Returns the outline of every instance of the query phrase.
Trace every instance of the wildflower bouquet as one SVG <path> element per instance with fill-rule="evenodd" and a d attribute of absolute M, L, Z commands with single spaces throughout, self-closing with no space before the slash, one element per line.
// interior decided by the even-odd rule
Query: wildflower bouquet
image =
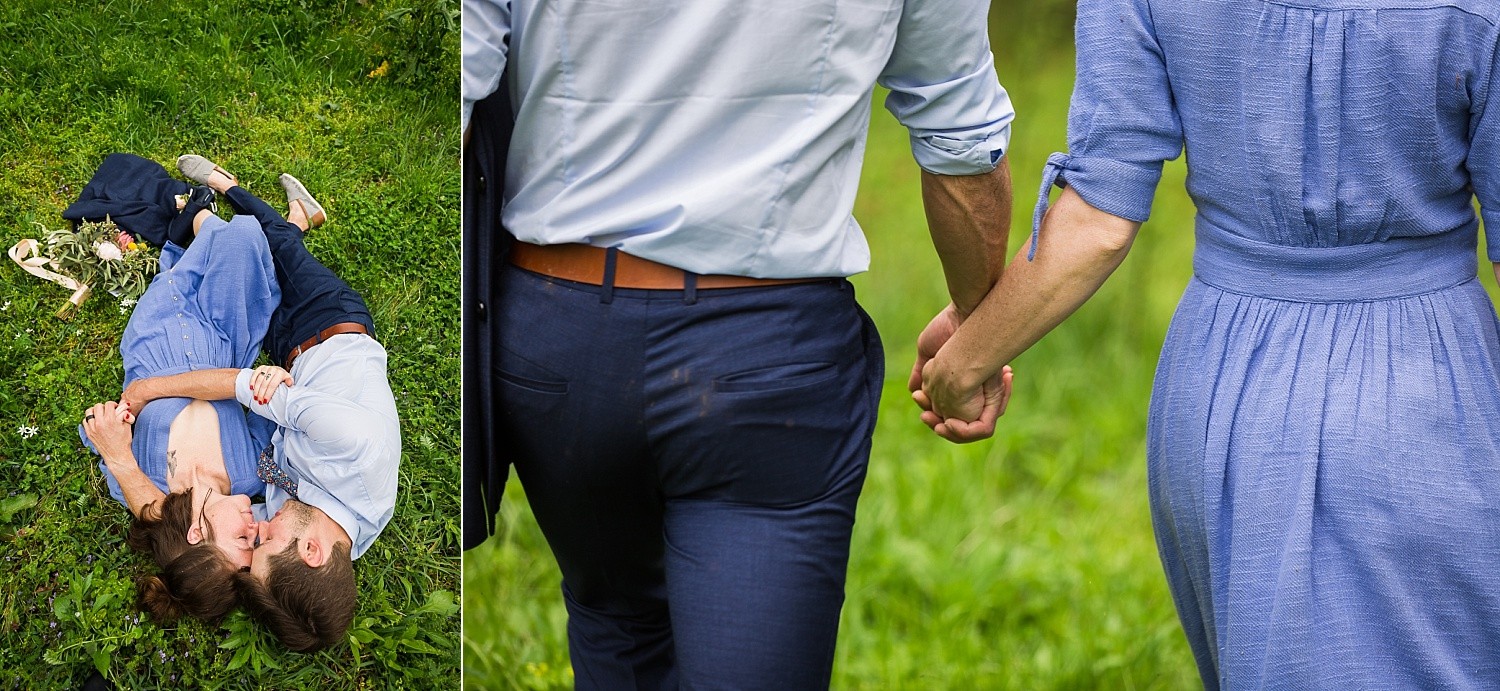
<path fill-rule="evenodd" d="M 100 288 L 122 298 L 122 304 L 131 303 L 144 293 L 158 267 L 156 253 L 146 251 L 148 247 L 107 219 L 102 222 L 84 222 L 75 231 L 61 230 L 45 233 L 44 244 L 30 239 L 22 240 L 9 250 L 8 254 L 21 268 L 38 277 L 65 286 L 75 292 L 56 314 L 66 320 L 87 298 L 94 288 Z"/>
<path fill-rule="evenodd" d="M 159 266 L 155 253 L 145 251 L 148 246 L 120 229 L 110 219 L 99 222 L 83 222 L 75 232 L 66 230 L 53 231 L 45 236 L 45 244 L 53 265 L 63 273 L 96 290 L 104 290 L 123 299 L 135 299 L 144 293 Z"/>

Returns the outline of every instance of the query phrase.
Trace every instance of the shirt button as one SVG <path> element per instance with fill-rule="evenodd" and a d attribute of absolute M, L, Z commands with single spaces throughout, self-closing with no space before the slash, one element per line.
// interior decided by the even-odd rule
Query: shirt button
<path fill-rule="evenodd" d="M 482 175 L 478 177 L 477 184 L 478 191 L 482 194 L 486 191 L 487 183 L 486 177 Z"/>
<path fill-rule="evenodd" d="M 487 305 L 482 301 L 477 302 L 475 310 L 478 317 L 481 321 L 487 320 Z"/>

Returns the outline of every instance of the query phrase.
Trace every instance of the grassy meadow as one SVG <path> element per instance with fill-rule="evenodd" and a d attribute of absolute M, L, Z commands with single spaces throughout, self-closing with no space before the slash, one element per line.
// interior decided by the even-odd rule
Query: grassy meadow
<path fill-rule="evenodd" d="M 118 345 L 128 311 L 108 294 L 95 294 L 69 322 L 52 316 L 70 291 L 36 279 L 6 261 L 0 271 L 0 575 L 0 689 L 72 689 L 97 668 L 120 688 L 453 688 L 459 684 L 458 303 L 459 299 L 458 36 L 455 0 L 228 0 L 213 4 L 151 0 L 78 2 L 16 0 L 0 4 L 0 242 L 5 246 L 66 226 L 60 215 L 109 152 L 145 155 L 171 169 L 178 154 L 196 151 L 217 161 L 278 208 L 286 206 L 275 176 L 291 171 L 326 205 L 331 221 L 306 237 L 311 251 L 366 297 L 390 360 L 389 376 L 402 417 L 404 453 L 395 518 L 356 566 L 360 602 L 348 644 L 312 656 L 288 652 L 240 611 L 213 626 L 191 621 L 161 627 L 137 606 L 135 579 L 153 571 L 151 560 L 125 546 L 128 512 L 109 497 L 95 458 L 81 446 L 75 428 L 88 404 L 118 397 L 122 374 Z"/>
<path fill-rule="evenodd" d="M 916 169 L 903 130 L 878 104 L 878 95 L 856 213 L 872 244 L 872 270 L 855 278 L 861 302 L 876 320 L 886 345 L 888 372 L 870 468 L 857 519 L 833 682 L 834 689 L 1187 689 L 1202 687 L 1166 587 L 1152 535 L 1146 494 L 1144 434 L 1150 386 L 1159 350 L 1177 300 L 1191 275 L 1193 206 L 1183 190 L 1183 161 L 1169 162 L 1152 213 L 1126 262 L 1096 297 L 1066 323 L 1015 362 L 1015 395 L 994 439 L 966 446 L 949 445 L 923 427 L 905 389 L 918 332 L 947 301 L 941 271 L 925 230 Z M 465 687 L 504 689 L 558 689 L 571 687 L 558 571 L 514 478 L 502 509 L 500 534 L 464 556 Z M 1059 2 L 1020 2 L 994 6 L 990 27 L 1000 75 L 1018 110 L 1010 153 L 1016 199 L 1011 236 L 1012 254 L 1027 241 L 1042 166 L 1049 153 L 1066 149 L 1066 111 L 1072 87 L 1071 5 Z"/>

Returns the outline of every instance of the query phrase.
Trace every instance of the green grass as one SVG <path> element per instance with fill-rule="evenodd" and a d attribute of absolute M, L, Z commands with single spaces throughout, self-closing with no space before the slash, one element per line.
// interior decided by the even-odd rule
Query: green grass
<path fill-rule="evenodd" d="M 0 245 L 65 226 L 60 215 L 108 152 L 131 151 L 168 165 L 182 152 L 202 152 L 239 175 L 243 185 L 281 206 L 278 172 L 297 174 L 327 207 L 332 222 L 307 237 L 311 251 L 366 296 L 390 359 L 390 379 L 402 418 L 404 452 L 396 517 L 355 567 L 361 596 L 350 645 L 310 656 L 286 651 L 241 612 L 214 626 L 188 621 L 167 629 L 149 622 L 137 607 L 134 580 L 154 569 L 149 559 L 124 546 L 128 513 L 108 496 L 94 459 L 80 446 L 74 428 L 87 404 L 118 396 L 122 370 L 117 345 L 127 317 L 112 297 L 96 294 L 70 322 L 51 316 L 68 292 L 10 267 L 0 269 L 0 570 L 0 689 L 76 688 L 98 666 L 123 688 L 455 687 L 458 683 L 459 628 L 458 411 L 459 204 L 456 1 L 426 0 L 412 7 L 390 0 L 229 0 L 215 4 L 145 0 L 64 3 L 18 0 L 0 6 Z M 40 433 L 26 439 L 20 426 L 36 426 Z"/>
<path fill-rule="evenodd" d="M 929 241 L 905 133 L 877 102 L 856 213 L 872 244 L 872 270 L 855 278 L 861 302 L 876 320 L 886 345 L 888 372 L 868 478 L 858 512 L 833 682 L 836 689 L 1186 689 L 1202 687 L 1165 584 L 1150 525 L 1146 491 L 1144 434 L 1151 379 L 1170 317 L 1191 273 L 1193 207 L 1183 188 L 1184 162 L 1168 163 L 1150 219 L 1125 263 L 1094 299 L 1037 346 L 1017 359 L 1014 397 L 993 441 L 953 447 L 927 432 L 905 390 L 917 333 L 947 301 L 941 271 Z M 502 531 L 465 560 L 465 684 L 474 688 L 566 689 L 570 679 L 558 574 L 519 485 L 512 479 L 501 514 Z M 1066 149 L 1066 112 L 1072 85 L 1071 10 L 1064 2 L 1019 2 L 996 8 L 991 18 L 999 72 L 1018 109 L 1010 158 L 1016 189 L 1011 252 L 1025 244 L 1043 163 L 1049 153 Z"/>

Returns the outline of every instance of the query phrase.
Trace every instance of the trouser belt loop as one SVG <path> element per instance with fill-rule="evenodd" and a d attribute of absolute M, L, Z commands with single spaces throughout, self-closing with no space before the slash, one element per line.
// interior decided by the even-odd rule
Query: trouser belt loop
<path fill-rule="evenodd" d="M 687 305 L 692 305 L 696 303 L 697 297 L 698 274 L 691 272 L 685 272 L 684 281 L 684 303 Z"/>
<path fill-rule="evenodd" d="M 618 251 L 615 247 L 606 248 L 604 271 L 600 294 L 600 300 L 602 304 L 612 304 Z"/>

